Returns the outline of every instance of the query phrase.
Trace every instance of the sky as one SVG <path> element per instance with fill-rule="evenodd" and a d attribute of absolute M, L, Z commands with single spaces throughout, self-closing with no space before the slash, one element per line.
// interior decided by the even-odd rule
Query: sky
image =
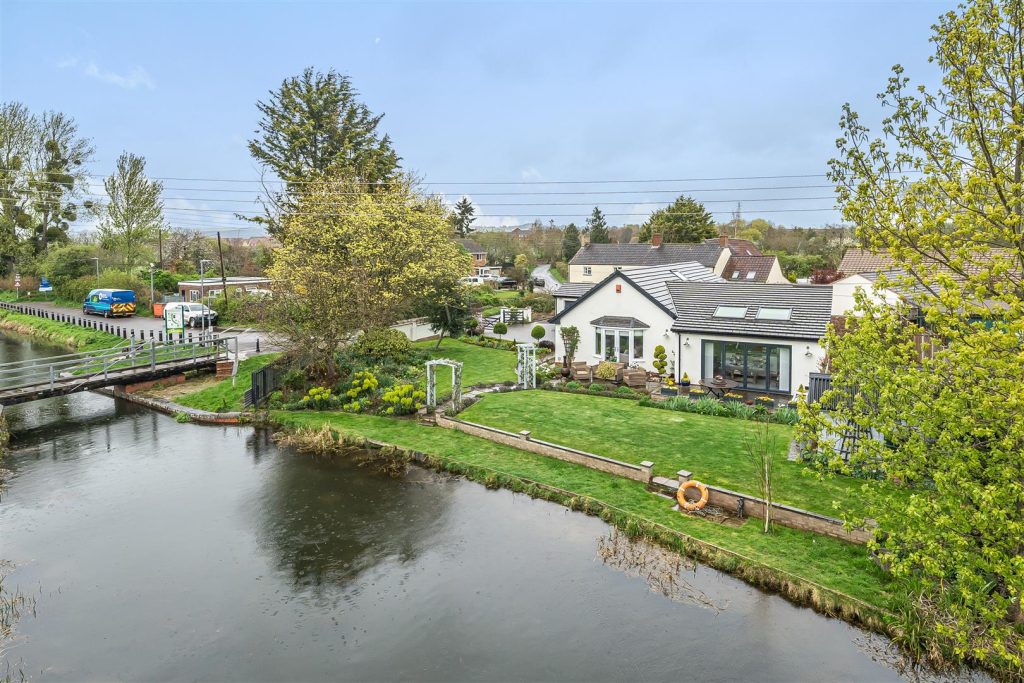
<path fill-rule="evenodd" d="M 892 66 L 900 62 L 913 80 L 934 86 L 939 75 L 929 62 L 931 25 L 952 3 L 930 0 L 918 2 L 433 3 L 429 2 L 127 2 L 115 3 L 0 0 L 0 101 L 20 101 L 34 111 L 57 110 L 73 116 L 97 150 L 90 168 L 97 190 L 123 150 L 145 156 L 149 175 L 163 179 L 167 219 L 176 226 L 244 235 L 232 211 L 254 212 L 260 170 L 245 148 L 258 123 L 257 101 L 307 66 L 346 73 L 372 111 L 385 114 L 381 128 L 391 136 L 405 168 L 422 177 L 425 191 L 442 193 L 451 201 L 468 195 L 477 206 L 477 225 L 514 225 L 534 220 L 581 223 L 596 204 L 613 224 L 642 223 L 649 211 L 683 193 L 697 197 L 723 221 L 739 208 L 744 218 L 760 217 L 786 225 L 822 225 L 839 220 L 826 174 L 835 146 L 842 103 L 850 102 L 875 129 L 884 113 L 875 96 L 884 87 Z"/>

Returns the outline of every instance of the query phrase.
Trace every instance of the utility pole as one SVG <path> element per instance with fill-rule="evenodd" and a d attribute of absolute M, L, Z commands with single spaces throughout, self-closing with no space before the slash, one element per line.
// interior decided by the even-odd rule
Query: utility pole
<path fill-rule="evenodd" d="M 217 231 L 217 241 L 220 264 L 223 292 L 225 304 L 225 316 L 228 316 L 227 306 L 228 308 L 228 295 L 224 265 L 220 231 Z"/>
<path fill-rule="evenodd" d="M 163 270 L 162 242 L 162 228 L 158 228 L 158 266 Z"/>

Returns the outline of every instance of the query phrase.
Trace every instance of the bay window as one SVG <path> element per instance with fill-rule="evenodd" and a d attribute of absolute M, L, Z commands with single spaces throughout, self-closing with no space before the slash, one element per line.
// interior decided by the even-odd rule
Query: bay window
<path fill-rule="evenodd" d="M 626 363 L 636 363 L 643 362 L 644 356 L 644 339 L 645 329 L 624 329 L 601 327 L 595 327 L 595 355 L 602 359 Z"/>

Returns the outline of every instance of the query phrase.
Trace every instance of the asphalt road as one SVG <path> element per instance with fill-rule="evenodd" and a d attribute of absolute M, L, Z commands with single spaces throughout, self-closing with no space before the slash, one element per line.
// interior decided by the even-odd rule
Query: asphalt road
<path fill-rule="evenodd" d="M 544 289 L 552 293 L 556 291 L 561 285 L 550 273 L 550 264 L 544 264 L 536 266 L 531 275 L 535 278 L 543 278 L 545 282 Z"/>
<path fill-rule="evenodd" d="M 154 318 L 142 316 L 134 316 L 130 318 L 119 318 L 105 319 L 100 316 L 83 316 L 81 308 L 74 308 L 58 306 L 48 302 L 29 302 L 25 301 L 20 303 L 34 307 L 72 316 L 76 318 L 83 318 L 101 320 L 107 323 L 139 332 L 144 332 L 148 339 L 151 330 L 154 335 L 159 331 L 164 331 L 164 322 L 162 318 Z M 234 336 L 238 338 L 238 347 L 240 354 L 245 355 L 255 351 L 258 339 L 261 351 L 270 349 L 265 333 L 251 328 L 227 327 L 214 327 L 215 332 L 223 336 Z M 195 333 L 199 330 L 186 330 Z"/>

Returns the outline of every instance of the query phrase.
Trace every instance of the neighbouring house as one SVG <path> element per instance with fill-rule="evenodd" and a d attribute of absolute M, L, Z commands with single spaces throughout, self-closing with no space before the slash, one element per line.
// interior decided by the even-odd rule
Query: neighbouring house
<path fill-rule="evenodd" d="M 179 293 L 185 301 L 200 301 L 222 293 L 225 280 L 227 285 L 229 293 L 240 292 L 266 291 L 271 289 L 271 279 L 264 277 L 230 276 L 223 279 L 218 276 L 212 275 L 200 280 L 179 281 L 178 286 Z"/>
<path fill-rule="evenodd" d="M 776 256 L 764 256 L 752 242 L 723 235 L 697 243 L 664 243 L 659 235 L 654 235 L 650 243 L 610 244 L 587 244 L 581 247 L 569 262 L 569 283 L 595 283 L 601 281 L 614 271 L 630 268 L 661 266 L 686 262 L 695 262 L 726 279 L 735 271 L 738 279 L 760 282 L 786 282 Z M 734 267 L 729 270 L 730 262 Z"/>
<path fill-rule="evenodd" d="M 653 370 L 654 348 L 659 345 L 670 347 L 671 327 L 675 319 L 675 312 L 668 288 L 670 282 L 722 282 L 721 278 L 699 263 L 686 262 L 642 268 L 629 268 L 611 271 L 600 283 L 565 283 L 555 293 L 557 314 L 548 322 L 561 326 L 574 326 L 580 331 L 581 339 L 575 358 L 592 363 L 607 359 L 626 363 Z M 565 355 L 560 335 L 556 335 L 556 355 L 560 358 Z"/>
<path fill-rule="evenodd" d="M 847 276 L 867 272 L 876 272 L 885 270 L 891 267 L 892 261 L 887 253 L 874 253 L 866 249 L 851 247 L 846 250 L 836 271 Z"/>
<path fill-rule="evenodd" d="M 820 342 L 831 319 L 833 294 L 831 286 L 780 284 L 760 284 L 728 281 L 723 283 L 668 283 L 667 287 L 677 314 L 671 329 L 675 336 L 677 361 L 674 370 L 676 381 L 686 372 L 692 381 L 720 376 L 737 382 L 740 391 L 792 396 L 800 385 L 808 386 L 811 373 L 818 372 L 826 356 Z"/>
<path fill-rule="evenodd" d="M 479 268 L 487 266 L 487 251 L 483 246 L 471 239 L 457 239 L 456 242 L 472 257 L 472 267 L 474 270 L 474 274 L 480 274 L 475 272 Z"/>
<path fill-rule="evenodd" d="M 851 315 L 855 306 L 855 299 L 857 292 L 862 292 L 873 302 L 894 305 L 903 298 L 893 287 L 883 288 L 879 286 L 878 282 L 884 271 L 866 271 L 848 275 L 832 283 L 833 292 L 832 309 L 832 316 L 847 316 Z"/>

